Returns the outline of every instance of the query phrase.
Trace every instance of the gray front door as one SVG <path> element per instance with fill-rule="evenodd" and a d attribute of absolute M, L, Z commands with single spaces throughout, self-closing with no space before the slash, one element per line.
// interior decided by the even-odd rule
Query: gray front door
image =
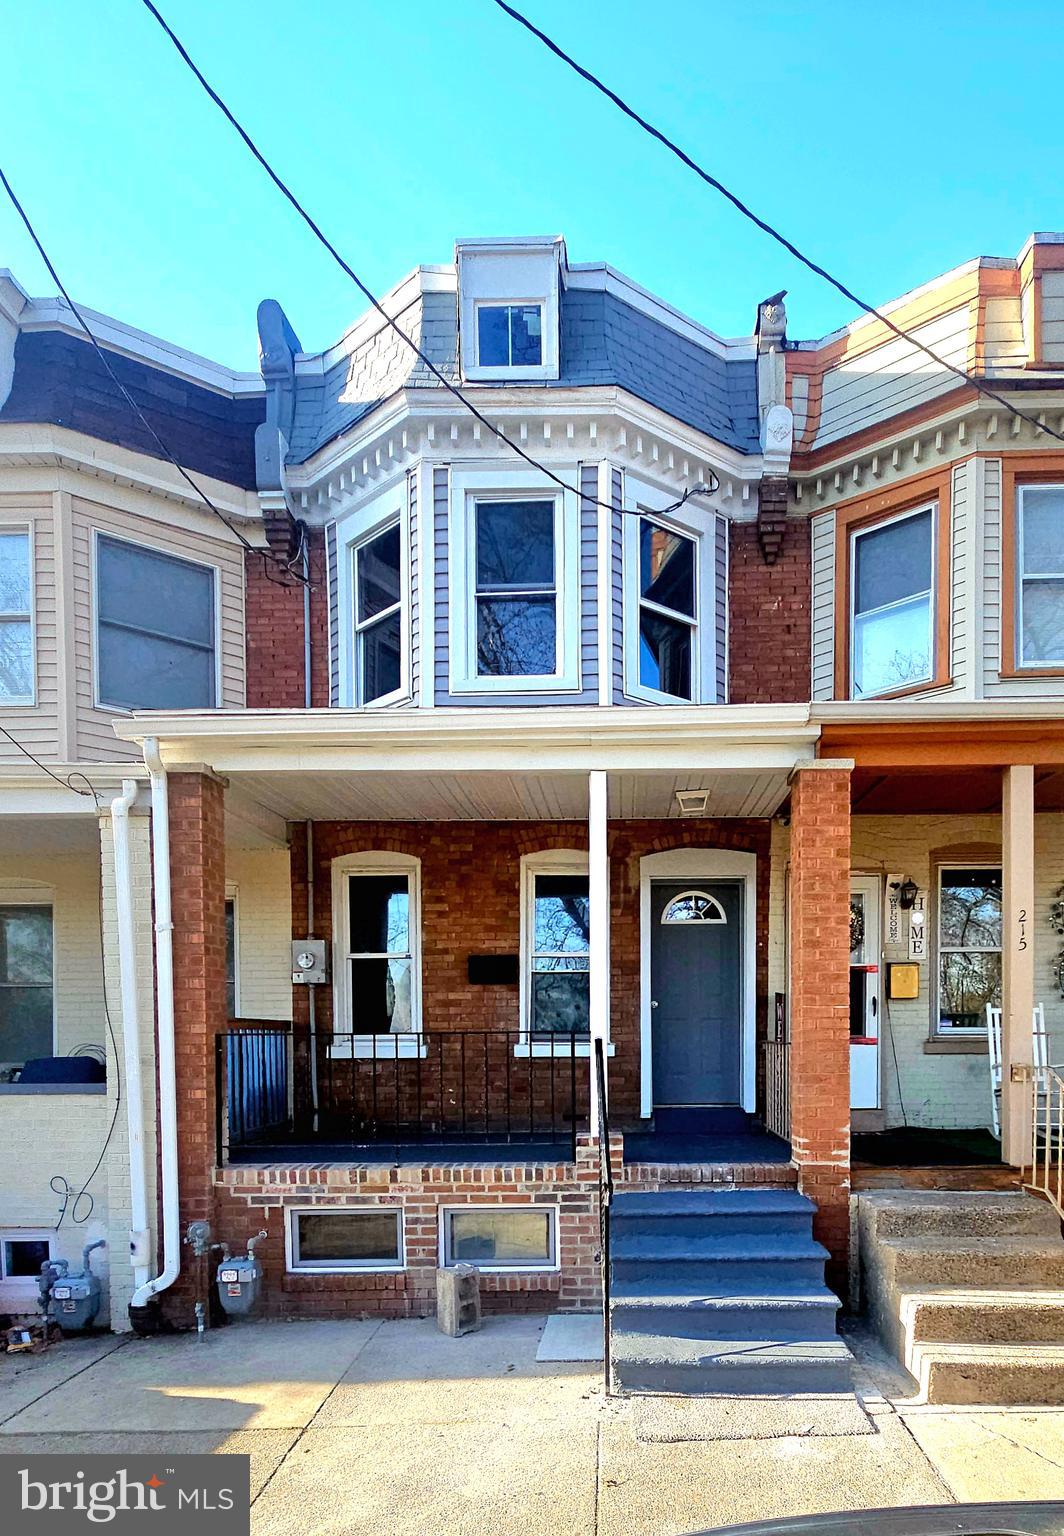
<path fill-rule="evenodd" d="M 741 1043 L 741 885 L 735 881 L 653 883 L 651 890 L 651 966 L 653 1099 L 655 1106 L 686 1105 L 738 1105 L 740 1101 Z"/>

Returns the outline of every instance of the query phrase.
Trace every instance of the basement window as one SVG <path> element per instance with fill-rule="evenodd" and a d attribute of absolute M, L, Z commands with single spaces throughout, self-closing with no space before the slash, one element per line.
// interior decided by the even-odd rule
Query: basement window
<path fill-rule="evenodd" d="M 441 1211 L 442 1235 L 442 1261 L 445 1268 L 461 1262 L 473 1263 L 487 1270 L 553 1270 L 558 1268 L 557 1235 L 557 1211 L 555 1207 L 487 1208 L 471 1208 Z"/>
<path fill-rule="evenodd" d="M 53 1241 L 48 1231 L 20 1228 L 10 1228 L 0 1231 L 0 1303 L 21 1311 L 26 1310 L 30 1302 L 36 1303 L 37 1281 L 42 1265 L 53 1256 Z"/>
<path fill-rule="evenodd" d="M 288 1212 L 287 1241 L 287 1269 L 298 1272 L 337 1272 L 399 1270 L 404 1268 L 402 1217 L 401 1210 L 297 1210 Z"/>

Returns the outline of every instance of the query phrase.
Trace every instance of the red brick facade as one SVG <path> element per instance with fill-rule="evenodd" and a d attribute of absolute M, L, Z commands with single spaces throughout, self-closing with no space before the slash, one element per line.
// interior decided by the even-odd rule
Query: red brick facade
<path fill-rule="evenodd" d="M 731 523 L 729 533 L 729 703 L 807 702 L 811 691 L 811 565 L 809 520 L 786 519 L 778 552 L 770 565 L 764 558 L 762 533 L 757 523 Z"/>
<path fill-rule="evenodd" d="M 287 582 L 272 563 L 268 565 L 257 551 L 246 555 L 246 699 L 248 708 L 297 709 L 305 708 L 304 586 L 298 579 Z M 324 538 L 321 530 L 307 529 L 311 587 L 310 600 L 312 697 L 314 707 L 329 706 L 328 643 L 328 597 L 325 570 Z"/>
<path fill-rule="evenodd" d="M 833 1255 L 828 1276 L 840 1291 L 845 1284 L 845 1265 L 849 1236 L 849 1149 L 850 1127 L 849 1008 L 850 779 L 848 769 L 816 766 L 797 770 L 792 787 L 790 910 L 791 1143 L 801 1188 L 819 1205 L 813 1231 Z"/>

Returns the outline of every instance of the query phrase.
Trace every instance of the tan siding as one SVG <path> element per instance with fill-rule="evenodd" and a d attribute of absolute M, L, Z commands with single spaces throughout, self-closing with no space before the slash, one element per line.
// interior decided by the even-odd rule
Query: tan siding
<path fill-rule="evenodd" d="M 11 529 L 31 527 L 32 545 L 36 671 L 36 703 L 32 706 L 14 706 L 0 710 L 0 722 L 29 750 L 38 756 L 55 760 L 58 754 L 58 677 L 55 590 L 55 558 L 52 498 L 49 493 L 0 493 L 0 528 Z M 24 761 L 18 749 L 0 736 L 0 763 Z"/>
<path fill-rule="evenodd" d="M 1042 357 L 1045 362 L 1064 363 L 1064 271 L 1046 271 L 1041 276 Z"/>
<path fill-rule="evenodd" d="M 835 598 L 835 552 L 836 520 L 834 511 L 813 518 L 811 525 L 812 551 L 812 698 L 827 701 L 834 696 Z"/>
<path fill-rule="evenodd" d="M 950 578 L 950 618 L 951 668 L 954 690 L 965 691 L 969 683 L 969 643 L 974 617 L 971 611 L 972 580 L 968 557 L 974 526 L 970 492 L 971 464 L 963 463 L 954 466 L 952 474 Z"/>
<path fill-rule="evenodd" d="M 1012 368 L 1025 365 L 1027 352 L 1024 336 L 1020 301 L 1017 296 L 987 298 L 985 308 L 984 344 L 986 368 L 989 372 L 997 368 Z"/>
<path fill-rule="evenodd" d="M 244 567 L 241 549 L 207 534 L 177 527 L 76 497 L 72 504 L 73 528 L 74 605 L 77 663 L 78 756 L 91 759 L 124 759 L 136 754 L 115 739 L 112 726 L 115 713 L 94 707 L 93 655 L 94 647 L 92 550 L 94 530 L 110 534 L 219 568 L 219 618 L 221 689 L 219 704 L 241 708 L 245 702 Z"/>
<path fill-rule="evenodd" d="M 292 912 L 290 851 L 286 848 L 253 850 L 229 847 L 226 852 L 227 891 L 235 895 L 237 910 L 237 944 L 240 1017 L 248 1019 L 292 1020 L 291 952 Z"/>

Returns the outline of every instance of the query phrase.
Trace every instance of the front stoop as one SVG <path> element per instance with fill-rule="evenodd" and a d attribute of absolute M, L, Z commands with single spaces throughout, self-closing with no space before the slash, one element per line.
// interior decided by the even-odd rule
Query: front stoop
<path fill-rule="evenodd" d="M 835 1331 L 838 1298 L 823 1284 L 827 1251 L 812 1238 L 813 1203 L 793 1190 L 743 1189 L 618 1194 L 612 1208 L 611 1360 L 615 1387 L 620 1391 L 690 1394 L 767 1394 L 822 1393 L 849 1389 L 852 1358 Z"/>
<path fill-rule="evenodd" d="M 857 1210 L 862 1285 L 866 1306 L 881 1335 L 914 1379 L 921 1399 L 931 1404 L 1058 1405 L 1064 1403 L 1064 1248 L 1057 1213 L 1045 1202 L 1021 1193 L 881 1193 L 860 1195 Z"/>

